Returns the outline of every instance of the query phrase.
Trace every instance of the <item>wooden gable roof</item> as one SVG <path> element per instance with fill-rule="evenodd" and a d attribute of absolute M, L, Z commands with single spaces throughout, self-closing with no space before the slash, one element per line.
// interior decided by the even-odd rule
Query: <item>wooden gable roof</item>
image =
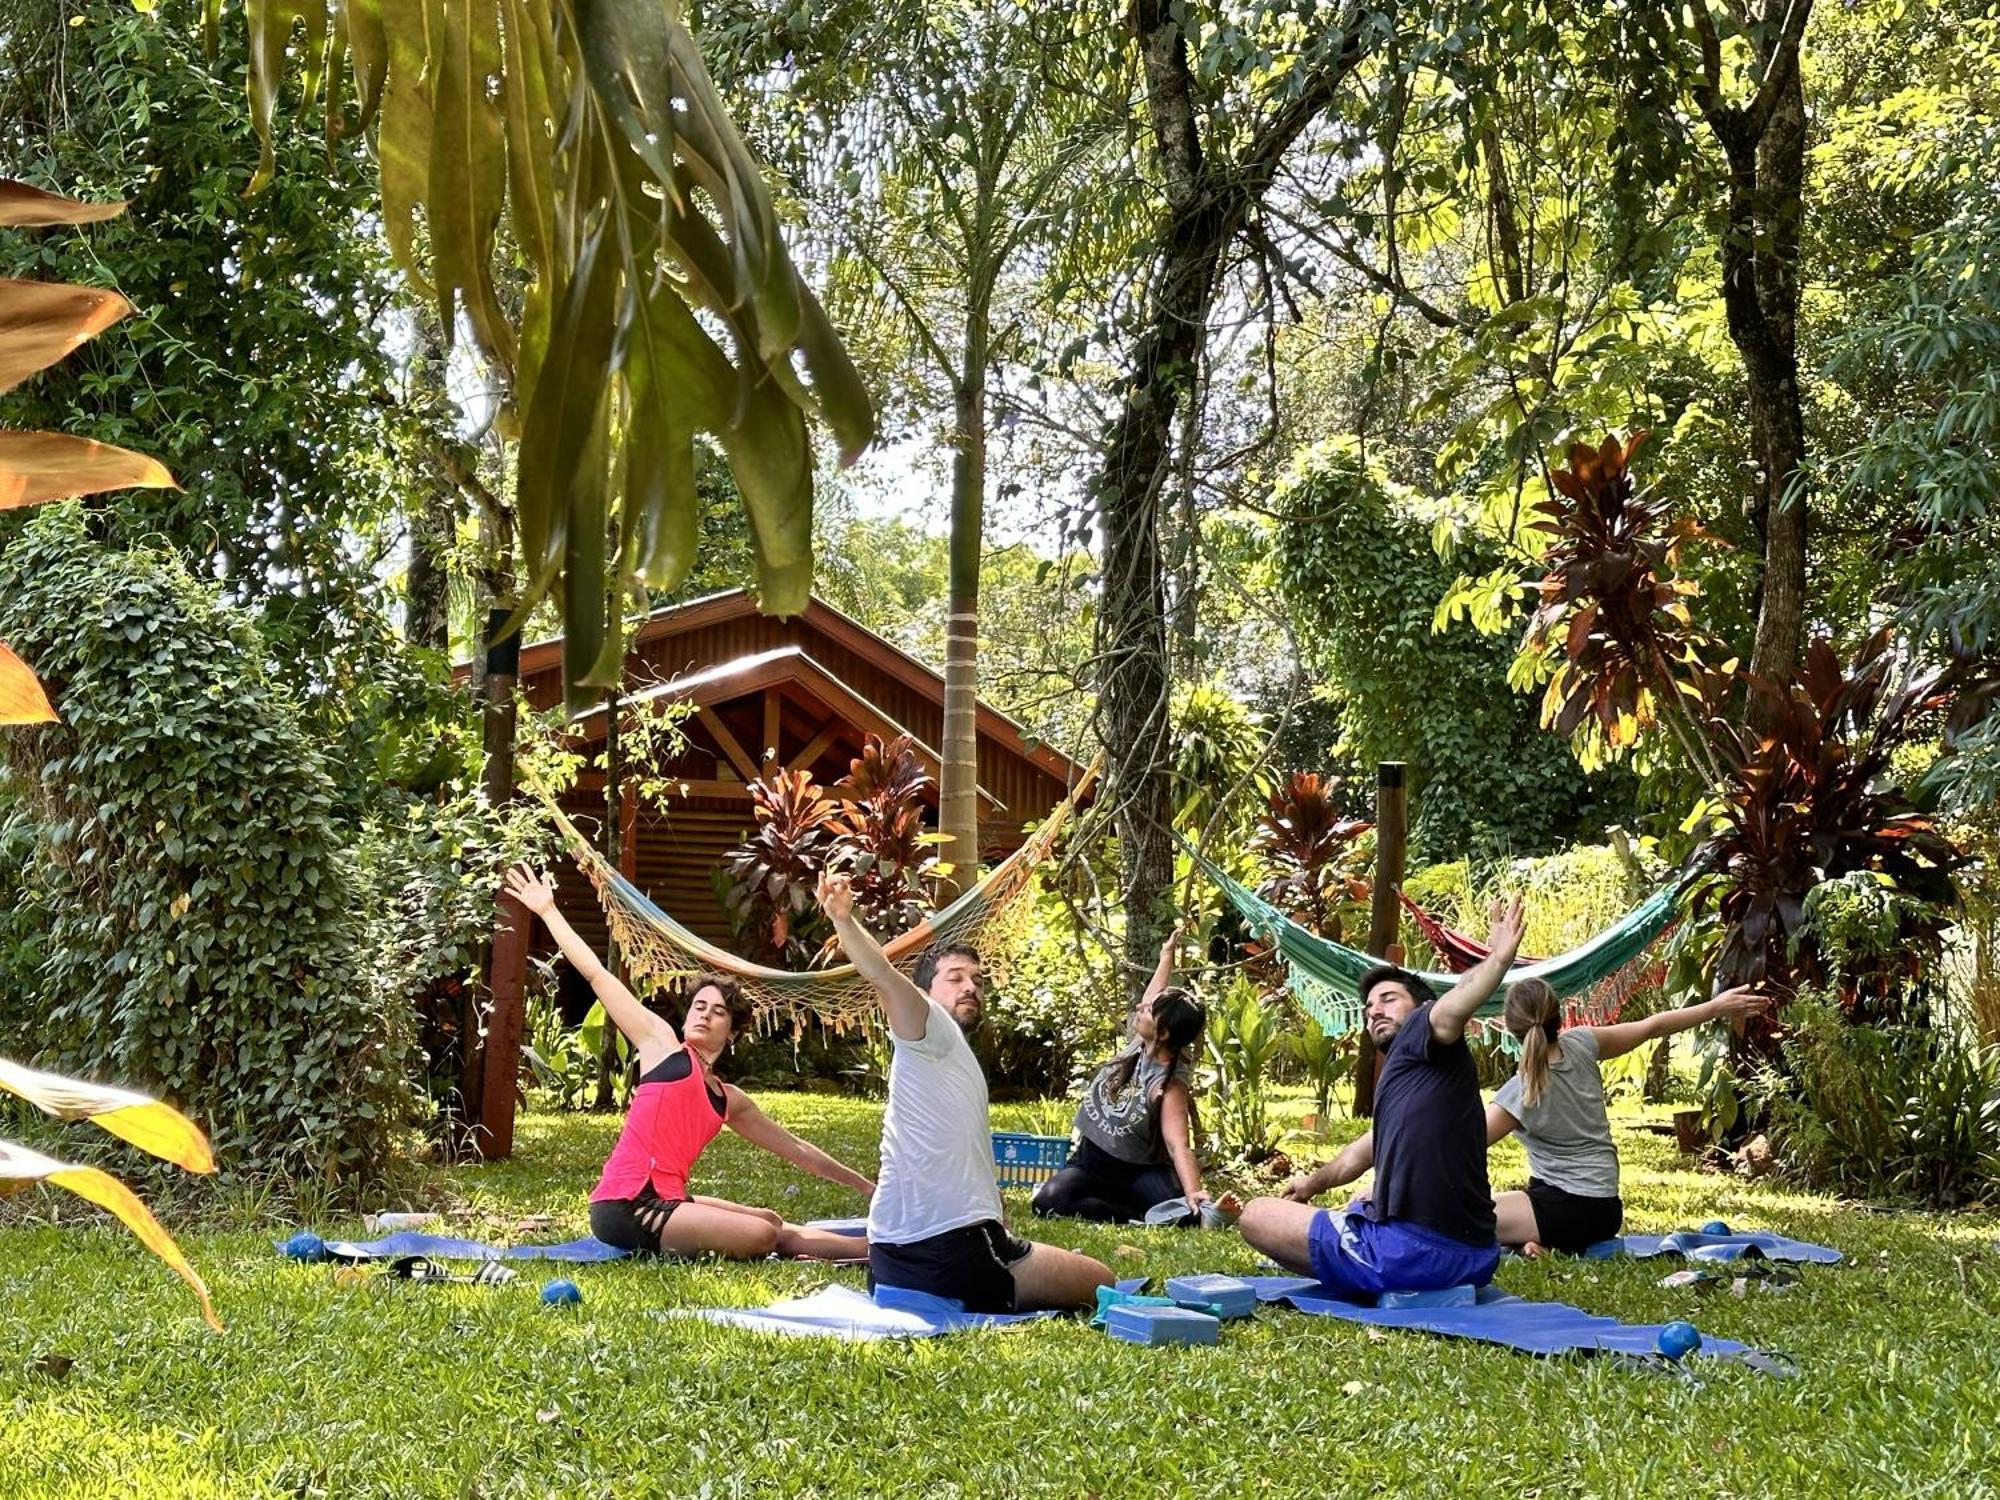
<path fill-rule="evenodd" d="M 735 589 L 657 610 L 628 628 L 625 680 L 642 697 L 678 697 L 697 704 L 700 738 L 717 752 L 717 774 L 728 780 L 748 780 L 775 746 L 774 703 L 780 696 L 809 699 L 857 730 L 890 738 L 907 731 L 932 777 L 938 776 L 944 687 L 942 675 L 817 597 L 790 618 L 761 614 L 748 590 Z M 1083 767 L 1053 748 L 1033 741 L 1018 723 L 983 701 L 977 706 L 978 774 L 983 820 L 998 813 L 998 827 L 1039 817 L 1080 779 Z M 527 701 L 544 710 L 563 702 L 560 637 L 522 646 L 517 677 Z M 602 737 L 606 712 L 601 704 L 577 716 L 577 728 L 588 738 Z M 809 746 L 791 732 L 781 763 L 794 763 Z M 767 699 L 761 723 L 745 701 L 760 693 Z"/>

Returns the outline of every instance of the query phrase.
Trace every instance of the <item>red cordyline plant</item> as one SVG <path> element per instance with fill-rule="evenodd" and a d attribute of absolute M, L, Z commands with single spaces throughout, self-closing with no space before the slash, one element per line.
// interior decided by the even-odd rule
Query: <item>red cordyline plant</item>
<path fill-rule="evenodd" d="M 741 942 L 785 967 L 804 968 L 827 956 L 826 926 L 813 901 L 819 874 L 830 866 L 853 874 L 858 915 L 871 932 L 885 939 L 916 926 L 929 910 L 929 883 L 938 875 L 937 835 L 925 829 L 926 808 L 934 799 L 935 787 L 906 734 L 887 744 L 871 734 L 847 774 L 830 787 L 817 786 L 809 771 L 776 770 L 749 785 L 757 830 L 722 858 L 722 899 Z"/>
<path fill-rule="evenodd" d="M 780 768 L 748 785 L 758 826 L 742 844 L 722 856 L 723 903 L 741 940 L 761 950 L 752 956 L 774 956 L 784 967 L 803 968 L 820 945 L 799 930 L 813 925 L 818 915 L 814 900 L 815 884 L 834 847 L 833 821 L 837 806 L 808 770 L 792 771 Z"/>
<path fill-rule="evenodd" d="M 1712 902 L 1726 928 L 1718 968 L 1731 982 L 1769 982 L 1781 991 L 1839 980 L 1849 1006 L 1863 995 L 1883 1000 L 1937 957 L 1958 900 L 1953 874 L 1967 858 L 1927 812 L 1889 779 L 1891 757 L 1903 746 L 1936 737 L 1963 695 L 1980 696 L 1973 663 L 1919 667 L 1899 657 L 1888 629 L 1867 641 L 1845 669 L 1828 640 L 1814 640 L 1795 683 L 1783 688 L 1746 674 L 1750 691 L 1763 701 L 1768 729 L 1743 728 L 1720 695 L 1726 684 L 1710 679 L 1706 727 L 1725 768 L 1714 832 L 1687 861 L 1699 904 Z M 1820 884 L 1856 874 L 1871 875 L 1899 898 L 1894 954 L 1876 973 L 1829 974 L 1807 919 L 1807 895 Z"/>
<path fill-rule="evenodd" d="M 1358 866 L 1355 841 L 1373 825 L 1342 814 L 1333 796 L 1339 780 L 1312 772 L 1293 771 L 1273 790 L 1250 843 L 1272 873 L 1258 888 L 1258 894 L 1316 933 L 1338 941 L 1342 934 L 1342 909 L 1345 904 L 1366 899 L 1370 886 Z"/>
<path fill-rule="evenodd" d="M 1608 436 L 1597 449 L 1581 442 L 1571 447 L 1568 467 L 1550 473 L 1556 496 L 1534 507 L 1529 528 L 1553 537 L 1539 589 L 1541 601 L 1527 629 L 1525 647 L 1543 651 L 1558 642 L 1559 661 L 1548 683 L 1543 706 L 1543 724 L 1567 736 L 1592 719 L 1613 749 L 1630 746 L 1642 729 L 1664 718 L 1697 767 L 1713 773 L 1717 768 L 1692 720 L 1685 697 L 1708 640 L 1694 628 L 1687 602 L 1699 586 L 1675 575 L 1679 549 L 1691 538 L 1706 535 L 1691 518 L 1669 519 L 1666 501 L 1634 487 L 1629 461 L 1649 434 L 1640 430 L 1623 443 Z"/>
<path fill-rule="evenodd" d="M 1947 739 L 1991 699 L 1991 666 L 1967 661 L 1928 669 L 1900 657 L 1887 630 L 1867 642 L 1846 670 L 1827 641 L 1814 641 L 1796 683 L 1781 686 L 1708 661 L 1717 644 L 1694 627 L 1686 601 L 1699 590 L 1673 574 L 1680 545 L 1702 533 L 1690 520 L 1671 521 L 1663 502 L 1634 490 L 1628 464 L 1644 435 L 1571 448 L 1570 467 L 1551 476 L 1560 498 L 1537 507 L 1537 527 L 1555 538 L 1526 646 L 1561 653 L 1544 706 L 1544 723 L 1566 733 L 1593 719 L 1613 747 L 1629 745 L 1642 726 L 1664 722 L 1708 784 L 1716 805 L 1714 832 L 1689 859 L 1685 875 L 1725 925 L 1719 971 L 1730 980 L 1767 982 L 1782 996 L 1800 984 L 1829 981 L 1808 920 L 1808 896 L 1822 883 L 1860 874 L 1877 878 L 1898 897 L 1899 944 L 1874 972 L 1839 975 L 1851 1000 L 1864 992 L 1886 997 L 1934 955 L 1957 899 L 1952 874 L 1964 857 L 1916 802 L 1888 779 L 1896 749 L 1942 732 Z M 1760 715 L 1741 712 L 1745 691 L 1759 704 Z M 1768 712 L 1769 725 L 1751 729 L 1745 721 Z"/>
<path fill-rule="evenodd" d="M 853 874 L 857 908 L 864 923 L 879 938 L 888 938 L 918 925 L 931 905 L 929 883 L 938 875 L 938 835 L 925 828 L 926 805 L 935 798 L 935 783 L 923 767 L 907 734 L 887 744 L 871 734 L 835 790 L 842 804 L 831 823 L 835 840 L 832 862 Z"/>

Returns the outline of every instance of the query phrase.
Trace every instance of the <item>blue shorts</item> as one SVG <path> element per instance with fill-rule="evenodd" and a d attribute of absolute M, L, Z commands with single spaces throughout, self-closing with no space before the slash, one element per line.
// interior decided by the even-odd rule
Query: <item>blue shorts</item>
<path fill-rule="evenodd" d="M 1490 1282 L 1500 1259 L 1499 1245 L 1475 1246 L 1407 1221 L 1378 1222 L 1368 1219 L 1360 1209 L 1351 1207 L 1343 1210 L 1320 1210 L 1308 1231 L 1311 1270 L 1333 1295 L 1346 1299 L 1372 1301 L 1384 1292 L 1437 1290 L 1462 1285 L 1483 1286 Z"/>

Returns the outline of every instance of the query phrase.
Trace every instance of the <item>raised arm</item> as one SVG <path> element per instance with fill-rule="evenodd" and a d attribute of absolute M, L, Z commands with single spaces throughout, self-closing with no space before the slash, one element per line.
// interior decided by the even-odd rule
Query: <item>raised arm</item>
<path fill-rule="evenodd" d="M 816 1176 L 851 1188 L 865 1197 L 873 1195 L 874 1183 L 816 1146 L 797 1137 L 769 1117 L 739 1087 L 724 1085 L 728 1107 L 726 1122 L 731 1129 L 748 1141 Z"/>
<path fill-rule="evenodd" d="M 1372 1128 L 1351 1142 L 1327 1162 L 1310 1172 L 1297 1175 L 1289 1181 L 1281 1196 L 1296 1202 L 1307 1202 L 1334 1187 L 1354 1181 L 1374 1166 L 1374 1148 Z"/>
<path fill-rule="evenodd" d="M 1173 1078 L 1165 1085 L 1160 1102 L 1160 1125 L 1163 1141 L 1177 1178 L 1192 1208 L 1208 1198 L 1192 1147 L 1191 1105 L 1188 1087 L 1180 1078 Z"/>
<path fill-rule="evenodd" d="M 851 877 L 845 874 L 824 870 L 817 885 L 817 900 L 833 926 L 847 958 L 875 991 L 893 1034 L 907 1041 L 921 1041 L 926 1035 L 929 1019 L 929 999 L 887 957 L 875 939 L 855 917 Z"/>
<path fill-rule="evenodd" d="M 1740 986 L 1725 991 L 1705 1002 L 1655 1014 L 1636 1021 L 1592 1028 L 1602 1060 L 1615 1058 L 1651 1041 L 1674 1035 L 1715 1019 L 1728 1019 L 1733 1027 L 1743 1019 L 1767 1010 L 1771 1000 L 1750 986 Z"/>
<path fill-rule="evenodd" d="M 1517 954 L 1524 928 L 1524 904 L 1517 896 L 1511 901 L 1500 900 L 1492 903 L 1488 956 L 1465 974 L 1430 1008 L 1430 1023 L 1434 1042 L 1447 1046 L 1462 1039 L 1467 1022 L 1497 990 Z"/>
<path fill-rule="evenodd" d="M 1175 961 L 1185 930 L 1184 924 L 1176 924 L 1161 948 L 1157 964 L 1139 1003 L 1143 1005 L 1149 1005 L 1172 984 L 1175 970 Z"/>
<path fill-rule="evenodd" d="M 611 1020 L 641 1055 L 643 1068 L 681 1049 L 680 1038 L 671 1025 L 639 1002 L 629 989 L 612 974 L 556 908 L 554 888 L 548 878 L 522 863 L 506 872 L 504 891 L 542 919 L 566 959 L 589 984 Z"/>

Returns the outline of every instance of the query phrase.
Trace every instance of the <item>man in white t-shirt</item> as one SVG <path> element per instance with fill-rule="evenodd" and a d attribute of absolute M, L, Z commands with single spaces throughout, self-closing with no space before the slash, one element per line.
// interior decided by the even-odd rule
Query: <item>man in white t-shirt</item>
<path fill-rule="evenodd" d="M 852 964 L 877 992 L 893 1041 L 879 1171 L 868 1220 L 870 1282 L 957 1299 L 970 1311 L 997 1312 L 1093 1306 L 1097 1287 L 1113 1282 L 1110 1269 L 1089 1256 L 1012 1237 L 1005 1225 L 993 1166 L 986 1080 L 966 1037 L 983 1019 L 982 968 L 977 950 L 958 944 L 942 944 L 925 953 L 914 982 L 900 972 L 854 915 L 852 884 L 846 874 L 826 873 L 819 883 L 818 898 Z"/>

